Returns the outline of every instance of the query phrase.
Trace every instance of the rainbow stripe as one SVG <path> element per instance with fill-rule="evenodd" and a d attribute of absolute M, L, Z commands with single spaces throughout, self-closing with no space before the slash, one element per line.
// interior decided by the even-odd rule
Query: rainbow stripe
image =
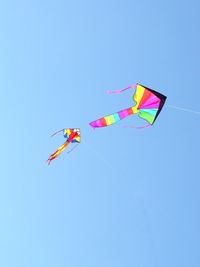
<path fill-rule="evenodd" d="M 92 128 L 105 127 L 111 125 L 118 122 L 123 119 L 130 115 L 132 115 L 138 112 L 137 107 L 136 109 L 134 105 L 133 107 L 128 108 L 115 113 L 109 115 L 101 118 L 97 120 L 90 123 L 90 126 L 94 127 Z"/>

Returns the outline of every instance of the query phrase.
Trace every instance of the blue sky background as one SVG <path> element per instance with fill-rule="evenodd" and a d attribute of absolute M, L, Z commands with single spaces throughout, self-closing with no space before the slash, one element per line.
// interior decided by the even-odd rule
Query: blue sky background
<path fill-rule="evenodd" d="M 1 92 L 0 103 L 1 129 L 0 178 L 0 266 L 5 267 L 143 267 L 200 267 L 199 248 L 200 244 L 199 187 L 199 153 L 200 119 L 199 115 L 175 110 L 166 105 L 171 105 L 200 110 L 199 101 L 200 94 L 199 85 L 200 48 L 199 27 L 200 23 L 199 10 L 199 1 L 114 0 L 88 1 L 40 1 L 7 0 L 0 3 L 0 88 Z M 132 92 L 116 95 L 105 95 L 106 90 L 113 90 L 125 87 L 137 81 L 168 96 L 168 100 L 154 126 L 144 130 L 124 129 L 125 124 L 141 124 L 140 120 L 134 116 L 116 125 L 94 131 L 88 126 L 89 122 L 102 116 L 132 105 Z M 48 167 L 44 162 L 64 141 L 62 135 L 50 139 L 50 134 L 64 127 L 80 127 L 83 141 L 79 147 L 70 154 L 65 152 Z"/>

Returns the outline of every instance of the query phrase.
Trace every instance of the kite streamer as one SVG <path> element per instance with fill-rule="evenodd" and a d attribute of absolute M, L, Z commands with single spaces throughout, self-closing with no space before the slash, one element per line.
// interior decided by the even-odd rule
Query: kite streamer
<path fill-rule="evenodd" d="M 127 90 L 134 89 L 137 85 L 138 84 L 135 84 L 131 85 L 123 89 L 115 90 L 116 91 L 108 90 L 107 93 L 110 94 L 118 94 L 123 92 Z"/>

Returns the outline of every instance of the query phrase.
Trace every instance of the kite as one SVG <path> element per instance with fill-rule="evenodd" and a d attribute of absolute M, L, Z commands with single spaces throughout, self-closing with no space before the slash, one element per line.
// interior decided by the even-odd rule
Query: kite
<path fill-rule="evenodd" d="M 146 126 L 140 127 L 135 127 L 138 128 L 144 128 L 150 126 L 152 126 L 157 118 L 162 109 L 167 97 L 158 92 L 151 89 L 138 83 L 136 85 L 132 85 L 124 89 L 115 91 L 108 91 L 109 94 L 118 93 L 120 93 L 126 90 L 135 88 L 135 92 L 133 96 L 133 100 L 137 103 L 135 105 L 130 107 L 101 118 L 97 120 L 93 121 L 89 123 L 91 127 L 95 129 L 95 128 L 104 127 L 114 124 L 127 117 L 131 115 L 136 114 L 141 118 L 145 120 L 148 124 Z"/>
<path fill-rule="evenodd" d="M 65 143 L 58 148 L 54 153 L 50 155 L 47 161 L 48 165 L 52 162 L 51 161 L 58 157 L 63 151 L 70 143 L 77 143 L 75 147 L 69 151 L 67 152 L 70 153 L 80 142 L 80 129 L 78 128 L 66 128 L 68 129 L 63 129 L 59 131 L 58 131 L 51 136 L 52 137 L 58 133 L 62 131 L 63 133 L 64 138 L 66 138 L 67 139 Z"/>

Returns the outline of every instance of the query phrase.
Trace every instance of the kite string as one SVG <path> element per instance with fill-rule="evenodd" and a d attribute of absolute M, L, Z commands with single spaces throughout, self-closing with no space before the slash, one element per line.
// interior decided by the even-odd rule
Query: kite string
<path fill-rule="evenodd" d="M 200 115 L 200 111 L 197 111 L 189 109 L 176 106 L 172 105 L 167 105 L 168 107 L 173 108 L 178 110 L 192 113 Z"/>
<path fill-rule="evenodd" d="M 67 151 L 68 154 L 74 150 L 79 144 L 79 143 L 75 145 L 71 150 Z"/>
<path fill-rule="evenodd" d="M 134 89 L 136 86 L 136 84 L 132 84 L 134 85 L 131 85 L 123 89 L 113 90 L 115 91 L 109 90 L 107 90 L 106 93 L 109 94 L 118 94 L 130 89 Z"/>
<path fill-rule="evenodd" d="M 60 132 L 61 132 L 65 129 L 62 129 L 52 134 L 51 137 L 52 137 L 59 133 Z"/>

